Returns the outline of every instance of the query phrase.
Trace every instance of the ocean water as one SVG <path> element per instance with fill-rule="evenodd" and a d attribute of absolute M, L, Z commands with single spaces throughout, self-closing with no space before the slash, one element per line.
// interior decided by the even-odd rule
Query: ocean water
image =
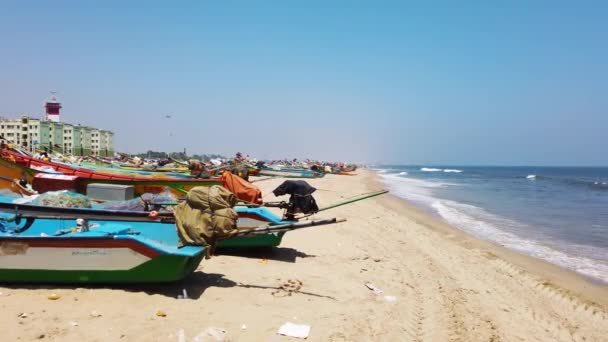
<path fill-rule="evenodd" d="M 454 226 L 477 237 L 495 242 L 509 248 L 577 272 L 599 282 L 608 284 L 608 167 L 591 168 L 575 167 L 467 167 L 445 166 L 408 166 L 390 165 L 376 168 L 392 193 L 428 210 Z"/>

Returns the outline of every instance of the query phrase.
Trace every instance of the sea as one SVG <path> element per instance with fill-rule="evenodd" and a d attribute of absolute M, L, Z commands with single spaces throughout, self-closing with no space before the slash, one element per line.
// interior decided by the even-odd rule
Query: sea
<path fill-rule="evenodd" d="M 400 197 L 424 209 L 446 221 L 455 227 L 476 237 L 494 242 L 521 253 L 541 259 L 578 273 L 599 283 L 608 284 L 608 167 L 490 167 L 385 165 L 374 167 L 393 195 Z"/>

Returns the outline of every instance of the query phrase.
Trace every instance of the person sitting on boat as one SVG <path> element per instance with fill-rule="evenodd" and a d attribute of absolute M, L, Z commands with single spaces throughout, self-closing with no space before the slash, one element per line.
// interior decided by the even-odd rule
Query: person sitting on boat
<path fill-rule="evenodd" d="M 144 163 L 143 160 L 138 157 L 135 157 L 134 160 L 135 161 L 134 165 L 137 167 L 141 167 L 143 164 Z"/>
<path fill-rule="evenodd" d="M 42 151 L 40 155 L 40 159 L 44 161 L 49 161 L 50 159 L 47 152 L 46 151 Z"/>
<path fill-rule="evenodd" d="M 191 159 L 190 161 L 189 159 L 189 164 L 188 168 L 190 171 L 190 173 L 193 177 L 198 178 L 202 177 L 203 173 L 205 170 L 205 165 L 200 161 L 195 159 Z"/>
<path fill-rule="evenodd" d="M 27 188 L 28 184 L 27 178 L 25 173 L 22 173 L 21 177 L 19 181 L 19 185 L 25 188 Z"/>

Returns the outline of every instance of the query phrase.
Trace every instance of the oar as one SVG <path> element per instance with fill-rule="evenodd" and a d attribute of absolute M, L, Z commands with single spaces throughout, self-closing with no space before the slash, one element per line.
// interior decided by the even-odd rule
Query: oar
<path fill-rule="evenodd" d="M 241 231 L 232 236 L 243 236 L 258 235 L 262 234 L 282 232 L 316 226 L 338 223 L 347 221 L 343 218 L 330 218 L 332 219 L 312 220 L 313 221 L 300 222 L 278 225 L 266 225 L 255 228 L 249 230 Z"/>
<path fill-rule="evenodd" d="M 48 207 L 24 204 L 4 203 L 0 203 L 0 212 L 11 213 L 22 218 L 47 219 L 67 220 L 80 218 L 90 220 L 120 221 L 137 222 L 174 222 L 173 213 L 164 213 L 116 210 L 102 210 L 83 208 L 66 208 Z"/>
<path fill-rule="evenodd" d="M 390 191 L 386 190 L 380 190 L 382 191 L 374 192 L 369 194 L 365 194 L 357 196 L 357 197 L 345 200 L 332 205 L 327 206 L 319 209 L 319 212 L 337 207 L 355 202 L 365 199 L 377 196 L 388 193 Z"/>

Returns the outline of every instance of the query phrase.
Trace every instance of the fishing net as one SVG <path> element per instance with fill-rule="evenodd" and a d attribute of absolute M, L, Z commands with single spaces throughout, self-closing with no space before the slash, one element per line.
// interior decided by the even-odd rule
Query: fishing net
<path fill-rule="evenodd" d="M 32 200 L 25 203 L 32 205 L 53 207 L 64 208 L 91 208 L 92 204 L 90 199 L 84 195 L 72 192 L 66 191 L 51 191 L 53 192 L 48 192 L 35 196 L 31 196 Z"/>
<path fill-rule="evenodd" d="M 144 193 L 141 197 L 123 201 L 110 201 L 94 204 L 93 208 L 97 209 L 108 210 L 135 211 L 140 211 L 157 210 L 160 208 L 168 209 L 177 204 L 177 197 L 171 193 L 167 188 L 165 191 L 157 194 L 149 193 Z"/>
<path fill-rule="evenodd" d="M 215 185 L 211 187 L 195 187 L 189 191 L 186 201 L 180 204 L 174 210 L 176 222 L 177 232 L 180 239 L 179 246 L 189 245 L 202 246 L 207 247 L 207 256 L 211 255 L 219 239 L 229 237 L 233 235 L 238 231 L 236 224 L 238 214 L 232 209 L 237 201 L 235 195 L 228 190 L 219 186 Z"/>
<path fill-rule="evenodd" d="M 139 198 L 134 198 L 134 199 L 122 201 L 110 201 L 99 203 L 94 204 L 93 207 L 94 209 L 107 210 L 136 211 L 145 211 L 145 203 Z"/>

